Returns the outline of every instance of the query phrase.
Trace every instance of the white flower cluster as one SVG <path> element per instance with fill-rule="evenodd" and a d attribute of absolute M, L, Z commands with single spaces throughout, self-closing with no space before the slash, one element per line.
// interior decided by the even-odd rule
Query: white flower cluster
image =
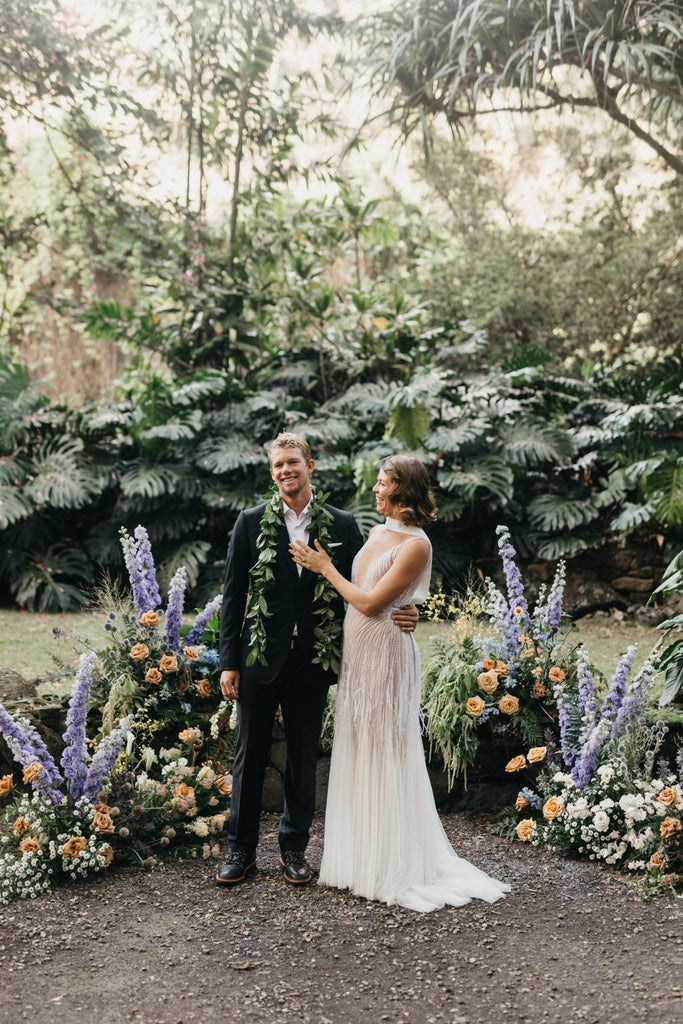
<path fill-rule="evenodd" d="M 223 813 L 207 817 L 198 817 L 185 825 L 185 830 L 202 838 L 212 834 L 221 832 L 224 828 L 226 817 Z"/>
<path fill-rule="evenodd" d="M 622 764 L 616 759 L 600 766 L 589 786 L 581 794 L 568 774 L 558 772 L 552 777 L 553 793 L 547 792 L 546 797 L 552 795 L 564 805 L 564 812 L 554 820 L 537 822 L 532 842 L 536 845 L 547 845 L 556 850 L 572 850 L 580 855 L 614 865 L 624 862 L 630 870 L 645 870 L 649 866 L 643 854 L 648 858 L 662 844 L 657 821 L 671 815 L 678 817 L 683 811 L 683 787 L 673 776 L 649 781 L 640 779 L 630 784 L 626 782 Z"/>

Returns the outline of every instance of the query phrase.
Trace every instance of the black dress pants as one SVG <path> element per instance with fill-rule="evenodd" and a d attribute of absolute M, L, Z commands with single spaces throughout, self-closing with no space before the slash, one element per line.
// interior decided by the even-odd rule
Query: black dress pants
<path fill-rule="evenodd" d="M 315 808 L 316 770 L 322 719 L 326 703 L 328 685 L 315 677 L 310 665 L 310 654 L 304 657 L 295 642 L 279 675 L 270 683 L 255 683 L 241 679 L 237 713 L 237 733 L 228 839 L 231 849 L 254 850 L 258 844 L 261 804 L 264 776 L 271 744 L 274 715 L 279 704 L 282 712 L 287 749 L 284 783 L 285 803 L 279 830 L 280 850 L 304 851 L 308 842 L 310 827 Z"/>

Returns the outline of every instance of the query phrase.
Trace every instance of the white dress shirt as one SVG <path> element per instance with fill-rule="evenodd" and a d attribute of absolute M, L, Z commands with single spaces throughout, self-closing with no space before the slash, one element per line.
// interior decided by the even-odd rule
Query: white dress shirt
<path fill-rule="evenodd" d="M 312 499 L 311 499 L 299 515 L 283 501 L 284 513 L 284 519 L 291 544 L 299 540 L 308 546 L 309 538 L 309 530 L 310 522 L 308 514 Z M 298 627 L 295 622 L 292 637 L 298 636 Z M 300 576 L 303 568 L 300 564 L 296 563 L 298 574 Z"/>

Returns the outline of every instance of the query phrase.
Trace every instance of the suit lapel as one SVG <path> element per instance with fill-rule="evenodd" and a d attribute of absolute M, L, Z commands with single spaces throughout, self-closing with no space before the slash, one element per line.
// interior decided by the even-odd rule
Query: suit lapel
<path fill-rule="evenodd" d="M 286 526 L 282 525 L 278 529 L 277 546 L 278 558 L 283 567 L 284 572 L 298 579 L 298 574 L 296 566 L 289 551 L 289 535 Z"/>

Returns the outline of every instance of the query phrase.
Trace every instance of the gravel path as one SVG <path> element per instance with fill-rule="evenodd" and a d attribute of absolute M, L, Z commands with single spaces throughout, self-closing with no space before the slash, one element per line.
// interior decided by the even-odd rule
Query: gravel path
<path fill-rule="evenodd" d="M 151 872 L 115 871 L 99 880 L 60 890 L 52 897 L 0 909 L 0 1024 L 26 1020 L 38 1024 L 78 1020 L 103 1024 L 186 1024 L 215 1021 L 242 1024 L 298 1021 L 313 1024 L 488 1024 L 506 1022 L 613 1024 L 683 1024 L 683 902 L 670 897 L 644 903 L 622 877 L 595 864 L 570 861 L 486 834 L 481 823 L 458 815 L 444 816 L 444 824 L 455 847 L 480 867 L 512 883 L 513 893 L 493 907 L 478 902 L 425 915 L 367 902 L 344 893 L 312 886 L 299 889 L 286 886 L 277 870 L 276 816 L 266 815 L 258 871 L 252 883 L 227 891 L 212 884 L 215 863 L 196 861 L 166 865 Z M 319 863 L 323 820 L 317 817 L 310 849 L 312 862 Z"/>

